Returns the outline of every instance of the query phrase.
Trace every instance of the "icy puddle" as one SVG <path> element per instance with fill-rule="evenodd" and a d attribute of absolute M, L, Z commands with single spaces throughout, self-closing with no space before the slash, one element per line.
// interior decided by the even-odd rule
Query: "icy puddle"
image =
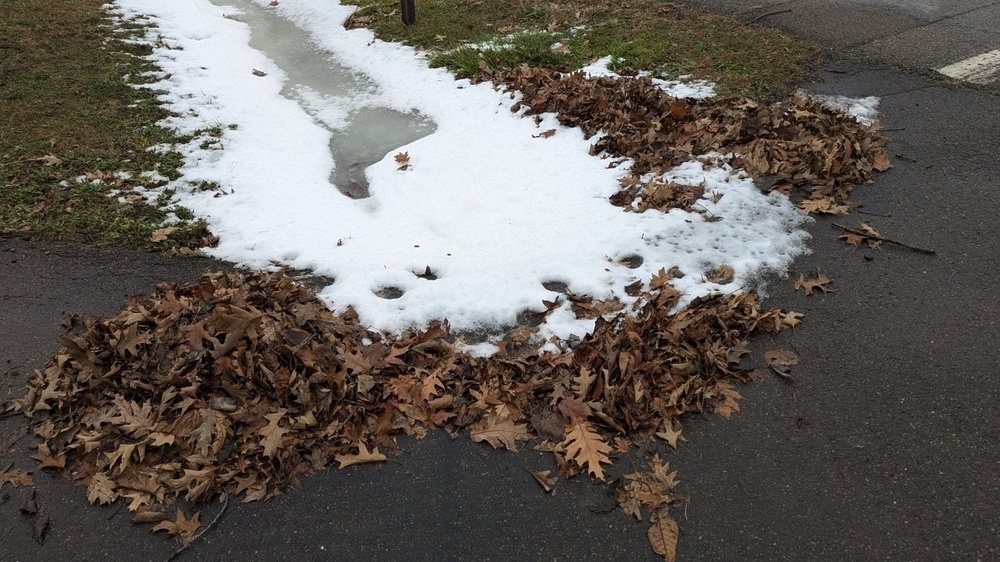
<path fill-rule="evenodd" d="M 281 94 L 297 102 L 314 118 L 331 132 L 330 150 L 336 165 L 329 179 L 342 193 L 356 199 L 369 197 L 366 168 L 384 158 L 388 153 L 434 132 L 434 122 L 417 112 L 405 113 L 365 102 L 375 97 L 376 85 L 364 76 L 337 63 L 330 55 L 315 46 L 307 33 L 292 22 L 275 14 L 273 10 L 245 0 L 230 2 L 213 0 L 221 8 L 236 7 L 239 13 L 227 14 L 226 18 L 246 24 L 251 30 L 250 46 L 268 56 L 288 77 Z"/>

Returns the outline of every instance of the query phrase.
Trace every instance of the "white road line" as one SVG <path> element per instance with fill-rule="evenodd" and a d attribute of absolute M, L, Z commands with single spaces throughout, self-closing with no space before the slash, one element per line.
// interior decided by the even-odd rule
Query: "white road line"
<path fill-rule="evenodd" d="M 989 84 L 1000 78 L 1000 48 L 938 69 L 937 71 L 952 78 L 978 84 Z"/>

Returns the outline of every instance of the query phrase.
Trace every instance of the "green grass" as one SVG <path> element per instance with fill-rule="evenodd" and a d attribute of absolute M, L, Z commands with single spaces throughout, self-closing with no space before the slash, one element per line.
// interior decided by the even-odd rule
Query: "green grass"
<path fill-rule="evenodd" d="M 126 80 L 154 68 L 140 57 L 149 53 L 149 47 L 122 42 L 123 34 L 115 33 L 101 8 L 102 0 L 6 0 L 0 3 L 0 214 L 0 233 L 139 248 L 148 247 L 166 248 L 194 242 L 192 236 L 204 231 L 204 224 L 192 223 L 166 242 L 154 245 L 149 242 L 150 235 L 169 215 L 169 209 L 134 198 L 125 205 L 108 195 L 113 188 L 126 193 L 139 184 L 140 173 L 152 170 L 168 178 L 177 178 L 181 155 L 149 152 L 147 147 L 181 140 L 155 123 L 167 115 L 155 102 L 155 92 L 133 88 Z M 88 174 L 104 178 L 103 183 L 76 180 Z M 134 179 L 107 178 L 115 172 L 125 172 Z"/>
<path fill-rule="evenodd" d="M 769 101 L 784 97 L 806 78 L 821 54 L 817 47 L 770 29 L 745 26 L 735 20 L 655 0 L 636 0 L 625 2 L 566 0 L 556 2 L 459 0 L 416 0 L 417 23 L 408 27 L 401 24 L 398 0 L 355 0 L 359 8 L 353 19 L 354 25 L 368 25 L 384 40 L 401 41 L 430 52 L 432 65 L 443 66 L 464 77 L 474 77 L 482 68 L 507 69 L 527 64 L 565 71 L 575 70 L 600 57 L 614 55 L 619 71 L 645 70 L 663 78 L 689 77 L 714 81 L 722 95 L 741 95 Z M 489 43 L 508 46 L 500 49 L 484 49 L 474 46 Z M 551 48 L 557 41 L 566 47 L 557 52 Z"/>

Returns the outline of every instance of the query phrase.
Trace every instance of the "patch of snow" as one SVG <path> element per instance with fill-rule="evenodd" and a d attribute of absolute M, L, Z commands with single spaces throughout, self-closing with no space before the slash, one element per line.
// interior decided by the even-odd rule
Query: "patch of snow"
<path fill-rule="evenodd" d="M 707 223 L 701 214 L 681 211 L 630 213 L 608 203 L 629 163 L 610 169 L 607 161 L 589 155 L 590 143 L 579 129 L 561 126 L 553 114 L 542 116 L 539 124 L 510 112 L 517 96 L 497 91 L 490 85 L 458 80 L 443 69 L 430 69 L 411 47 L 377 41 L 369 30 L 345 30 L 341 24 L 355 9 L 330 2 L 283 0 L 274 12 L 300 25 L 302 36 L 336 62 L 365 75 L 373 87 L 362 100 L 300 91 L 296 100 L 283 96 L 287 74 L 264 54 L 249 47 L 250 27 L 226 17 L 237 9 L 217 6 L 205 0 L 116 0 L 115 7 L 123 17 L 146 16 L 156 25 L 152 58 L 162 69 L 161 79 L 147 86 L 164 91 L 159 100 L 174 114 L 163 123 L 185 134 L 221 126 L 224 150 L 200 148 L 197 139 L 183 147 L 182 177 L 165 187 L 177 191 L 174 200 L 205 220 L 222 241 L 208 253 L 249 267 L 270 268 L 274 261 L 335 279 L 319 294 L 335 311 L 354 306 L 362 321 L 376 329 L 395 332 L 446 317 L 457 331 L 513 325 L 520 311 L 544 309 L 541 301 L 557 297 L 541 284 L 561 280 L 572 292 L 636 304 L 623 288 L 636 281 L 646 282 L 661 268 L 679 267 L 686 275 L 675 283 L 688 300 L 716 291 L 735 291 L 767 270 L 781 271 L 806 248 L 802 217 L 784 196 L 762 194 L 745 174 L 722 163 L 689 162 L 665 174 L 675 181 L 697 183 L 723 197 L 698 203 L 721 221 Z M 401 169 L 392 152 L 366 170 L 370 198 L 355 200 L 343 195 L 328 181 L 334 168 L 330 139 L 359 103 L 427 116 L 437 125 L 434 132 L 399 149 L 409 155 L 409 167 Z M 577 320 L 565 304 L 542 326 L 542 335 L 568 339 L 593 329 L 593 320 Z M 703 273 L 726 263 L 737 273 L 734 282 L 721 286 L 707 281 Z M 702 84 L 676 90 L 682 97 L 710 96 L 710 85 Z M 200 191 L 189 187 L 204 181 L 217 183 L 220 191 Z M 632 270 L 620 261 L 638 254 L 644 262 Z M 389 287 L 403 291 L 399 298 L 382 298 Z M 437 279 L 419 277 L 429 266 Z M 557 133 L 547 138 L 538 134 L 551 128 Z"/>
<path fill-rule="evenodd" d="M 878 117 L 878 107 L 880 100 L 877 96 L 871 96 L 859 98 L 854 98 L 841 95 L 831 95 L 807 94 L 823 102 L 826 106 L 841 110 L 849 115 L 854 117 L 859 123 L 866 125 L 871 125 Z"/>
<path fill-rule="evenodd" d="M 652 82 L 669 95 L 676 98 L 706 99 L 715 96 L 715 89 L 712 83 L 702 80 L 686 82 L 653 78 Z M 617 64 L 612 56 L 607 56 L 599 59 L 582 69 L 585 74 L 590 77 L 607 77 L 622 78 L 619 74 L 610 69 L 609 65 Z M 640 72 L 637 76 L 649 76 L 649 72 Z"/>

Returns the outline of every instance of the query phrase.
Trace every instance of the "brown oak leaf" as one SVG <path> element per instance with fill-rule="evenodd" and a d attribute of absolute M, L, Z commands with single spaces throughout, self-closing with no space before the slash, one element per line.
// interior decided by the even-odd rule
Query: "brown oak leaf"
<path fill-rule="evenodd" d="M 153 527 L 152 531 L 156 532 L 161 531 L 167 532 L 171 536 L 178 536 L 182 545 L 188 544 L 193 538 L 197 530 L 200 526 L 200 512 L 194 514 L 189 520 L 182 510 L 178 507 L 174 521 L 164 520 Z"/>
<path fill-rule="evenodd" d="M 600 480 L 606 480 L 602 464 L 610 464 L 609 454 L 612 450 L 611 446 L 607 444 L 589 421 L 579 418 L 574 418 L 566 425 L 566 438 L 562 443 L 566 451 L 566 458 L 575 462 Z"/>
<path fill-rule="evenodd" d="M 470 435 L 473 441 L 478 442 L 485 441 L 496 449 L 502 448 L 513 451 L 517 451 L 516 442 L 527 440 L 531 438 L 526 425 L 517 423 L 511 418 L 500 419 L 490 419 L 479 422 L 470 427 Z"/>
<path fill-rule="evenodd" d="M 833 291 L 827 286 L 833 281 L 822 273 L 818 271 L 810 273 L 806 276 L 800 274 L 798 279 L 795 281 L 794 286 L 796 290 L 803 289 L 807 295 L 812 295 L 814 290 L 819 289 L 825 294 Z"/>
<path fill-rule="evenodd" d="M 383 462 L 388 459 L 384 454 L 380 453 L 376 446 L 370 452 L 364 442 L 359 442 L 358 446 L 359 452 L 355 454 L 341 454 L 335 455 L 334 459 L 340 464 L 339 468 L 342 469 L 348 466 L 359 464 L 378 462 Z"/>

